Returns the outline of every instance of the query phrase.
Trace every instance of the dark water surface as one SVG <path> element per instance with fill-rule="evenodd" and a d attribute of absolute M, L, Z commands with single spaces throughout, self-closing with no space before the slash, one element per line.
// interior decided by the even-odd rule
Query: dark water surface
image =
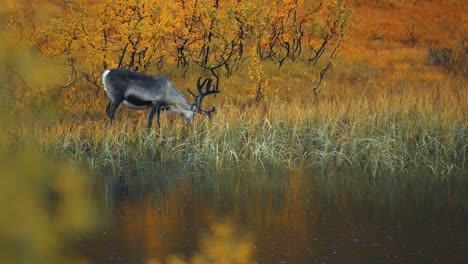
<path fill-rule="evenodd" d="M 178 254 L 188 260 L 200 250 L 200 238 L 209 231 L 214 222 L 229 222 L 238 233 L 249 235 L 252 239 L 255 261 L 260 263 L 465 263 L 468 252 L 468 180 L 464 179 L 449 183 L 425 176 L 394 176 L 374 178 L 350 173 L 324 176 L 314 172 L 300 172 L 278 169 L 256 170 L 247 169 L 241 172 L 223 173 L 187 173 L 176 167 L 163 169 L 104 172 L 94 178 L 92 196 L 99 208 L 103 223 L 97 232 L 77 237 L 76 249 L 93 263 L 146 263 L 150 260 L 164 261 L 167 256 Z"/>

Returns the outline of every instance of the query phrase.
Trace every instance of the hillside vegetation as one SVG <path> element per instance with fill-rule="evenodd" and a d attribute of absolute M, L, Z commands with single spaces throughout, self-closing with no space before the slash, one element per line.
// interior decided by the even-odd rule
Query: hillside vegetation
<path fill-rule="evenodd" d="M 126 163 L 162 162 L 177 159 L 187 166 L 198 164 L 221 167 L 228 163 L 243 165 L 252 162 L 258 164 L 281 163 L 319 167 L 328 172 L 344 167 L 361 169 L 377 175 L 381 172 L 406 172 L 424 169 L 434 174 L 446 176 L 465 170 L 468 150 L 468 93 L 465 85 L 467 76 L 466 7 L 461 1 L 373 1 L 369 0 L 337 1 L 225 1 L 74 1 L 53 3 L 38 0 L 33 3 L 11 2 L 14 9 L 10 16 L 2 16 L 7 50 L 19 47 L 31 48 L 33 52 L 18 52 L 17 60 L 27 61 L 28 56 L 43 56 L 45 63 L 31 65 L 37 72 L 36 76 L 25 75 L 11 67 L 8 80 L 10 109 L 18 113 L 29 109 L 48 109 L 59 117 L 55 121 L 32 126 L 28 124 L 18 130 L 37 139 L 42 150 L 48 153 L 87 162 L 93 166 Z M 145 129 L 146 113 L 119 108 L 115 124 L 110 126 L 104 111 L 107 101 L 99 79 L 103 69 L 121 67 L 148 73 L 168 75 L 190 99 L 185 87 L 194 88 L 198 76 L 214 78 L 222 93 L 206 100 L 206 108 L 216 105 L 217 111 L 212 121 L 199 117 L 192 127 L 186 127 L 181 117 L 163 114 L 161 128 Z M 43 80 L 48 80 L 48 86 L 41 89 Z"/>

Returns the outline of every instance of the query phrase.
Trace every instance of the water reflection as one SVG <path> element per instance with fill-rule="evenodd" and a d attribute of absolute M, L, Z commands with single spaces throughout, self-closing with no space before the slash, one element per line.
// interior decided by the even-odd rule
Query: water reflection
<path fill-rule="evenodd" d="M 91 236 L 80 244 L 81 249 L 96 263 L 140 263 L 150 260 L 165 260 L 167 256 L 178 254 L 187 260 L 200 251 L 199 238 L 208 231 L 211 224 L 221 221 L 230 221 L 237 232 L 252 235 L 256 262 L 261 263 L 369 262 L 374 263 L 453 261 L 461 261 L 468 239 L 468 184 L 466 180 L 450 184 L 435 183 L 423 176 L 407 176 L 372 179 L 363 176 L 350 174 L 321 176 L 312 171 L 302 173 L 274 168 L 258 170 L 252 169 L 222 174 L 218 172 L 188 173 L 175 166 L 163 169 L 123 170 L 118 173 L 109 171 L 95 177 L 95 198 L 102 203 L 102 212 L 107 215 L 109 224 L 98 234 Z"/>

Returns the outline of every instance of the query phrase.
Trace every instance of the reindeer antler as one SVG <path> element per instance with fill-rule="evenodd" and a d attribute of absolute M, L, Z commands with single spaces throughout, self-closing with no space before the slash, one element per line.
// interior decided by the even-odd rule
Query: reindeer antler
<path fill-rule="evenodd" d="M 215 94 L 220 92 L 217 84 L 212 86 L 212 82 L 213 80 L 209 77 L 204 79 L 202 83 L 201 81 L 202 77 L 200 76 L 197 81 L 197 86 L 198 94 L 196 95 L 189 89 L 187 89 L 189 92 L 194 98 L 194 105 L 198 108 L 198 112 L 206 114 L 207 116 L 211 118 L 211 114 L 215 111 L 215 107 L 214 107 L 210 110 L 206 111 L 201 108 L 203 99 L 206 96 L 210 94 Z M 204 86 L 206 88 L 203 90 Z"/>

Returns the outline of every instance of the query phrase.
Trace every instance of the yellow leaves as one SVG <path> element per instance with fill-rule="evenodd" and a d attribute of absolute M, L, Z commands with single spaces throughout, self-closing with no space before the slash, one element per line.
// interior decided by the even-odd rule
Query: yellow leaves
<path fill-rule="evenodd" d="M 196 264 L 208 263 L 231 264 L 235 263 L 239 264 L 244 263 L 255 263 L 252 259 L 253 255 L 253 245 L 249 236 L 243 235 L 238 235 L 231 224 L 225 223 L 218 223 L 211 226 L 210 234 L 205 236 L 201 241 L 201 252 L 193 257 L 193 263 Z"/>
<path fill-rule="evenodd" d="M 259 103 L 265 99 L 267 90 L 269 85 L 268 80 L 264 72 L 264 70 L 260 60 L 256 55 L 252 59 L 248 72 L 250 78 L 253 82 L 252 92 L 253 90 L 255 94 L 250 94 L 249 92 L 249 98 L 253 99 L 255 103 Z"/>
<path fill-rule="evenodd" d="M 233 225 L 227 222 L 222 223 L 216 223 L 211 226 L 208 234 L 203 235 L 199 243 L 200 251 L 187 262 L 183 257 L 176 255 L 172 255 L 166 258 L 165 264 L 205 264 L 209 263 L 226 264 L 243 264 L 256 263 L 253 259 L 254 247 L 251 236 L 245 234 L 241 234 L 234 229 Z M 148 264 L 160 264 L 161 262 L 151 259 L 146 262 Z"/>
<path fill-rule="evenodd" d="M 1 85 L 0 110 L 0 185 L 3 189 L 0 193 L 0 201 L 3 212 L 0 217 L 0 242 L 1 246 L 0 263 L 75 263 L 65 255 L 65 248 L 78 229 L 82 233 L 91 226 L 93 212 L 89 203 L 83 197 L 86 187 L 85 178 L 66 165 L 50 162 L 36 150 L 37 126 L 38 112 L 35 105 L 40 103 L 45 92 L 61 81 L 62 69 L 53 58 L 44 58 L 29 46 L 28 39 L 14 31 L 5 30 L 0 33 L 0 81 Z M 18 24 L 14 25 L 27 28 L 27 24 Z M 41 112 L 48 109 L 40 108 Z"/>
<path fill-rule="evenodd" d="M 280 41 L 284 42 L 288 42 L 292 40 L 292 33 L 288 32 L 286 32 L 284 33 L 279 35 L 279 37 Z"/>
<path fill-rule="evenodd" d="M 107 67 L 125 67 L 133 70 L 144 71 L 173 64 L 185 67 L 200 67 L 218 71 L 237 71 L 247 60 L 243 54 L 252 54 L 264 60 L 275 60 L 281 63 L 290 58 L 295 61 L 301 54 L 310 54 L 310 45 L 312 38 L 320 40 L 323 35 L 317 34 L 319 26 L 326 29 L 326 14 L 318 24 L 316 8 L 321 4 L 341 2 L 337 0 L 304 1 L 300 0 L 266 1 L 229 0 L 223 1 L 209 0 L 187 1 L 139 0 L 71 0 L 64 4 L 58 4 L 60 13 L 51 9 L 45 13 L 58 13 L 50 23 L 36 28 L 31 40 L 37 52 L 63 60 L 62 65 L 72 59 L 80 77 L 89 77 L 93 88 L 101 85 L 97 76 Z M 84 93 L 90 94 L 89 89 L 79 89 L 74 96 L 78 98 L 84 97 Z M 257 87 L 266 87 L 263 82 L 264 78 L 257 78 Z M 12 5 L 12 1 L 2 0 Z"/>
<path fill-rule="evenodd" d="M 22 148 L 13 153 L 5 148 L 6 144 L 0 138 L 0 157 L 8 153 L 8 160 L 0 158 L 0 183 L 4 190 L 0 194 L 3 213 L 0 219 L 0 243 L 4 245 L 0 259 L 1 263 L 73 263 L 64 253 L 64 249 L 75 233 L 85 231 L 91 227 L 95 218 L 89 201 L 83 198 L 86 194 L 86 177 L 75 172 L 69 166 L 53 164 L 36 152 L 30 144 L 26 143 L 27 139 L 22 138 Z M 17 252 L 27 252 L 27 254 L 17 254 Z M 17 126 L 19 121 L 13 121 Z M 0 121 L 1 126 L 4 121 Z"/>
<path fill-rule="evenodd" d="M 63 68 L 50 58 L 45 58 L 30 49 L 26 43 L 14 32 L 0 33 L 0 70 L 1 74 L 0 79 L 4 85 L 2 87 L 7 87 L 7 92 L 11 95 L 10 102 L 14 109 L 20 108 L 29 107 L 41 101 L 42 95 L 59 83 L 62 79 L 63 75 Z"/>
<path fill-rule="evenodd" d="M 261 38 L 259 42 L 260 47 L 263 49 L 267 48 L 268 47 L 268 43 L 269 43 L 267 39 L 263 38 Z"/>

